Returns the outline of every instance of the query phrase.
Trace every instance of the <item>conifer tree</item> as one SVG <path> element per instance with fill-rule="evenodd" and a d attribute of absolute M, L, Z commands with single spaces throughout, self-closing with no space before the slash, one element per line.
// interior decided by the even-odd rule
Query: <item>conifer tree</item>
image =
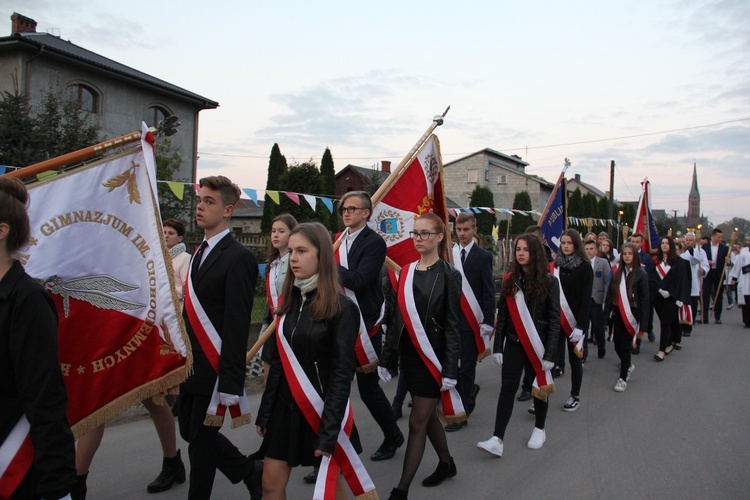
<path fill-rule="evenodd" d="M 269 160 L 266 190 L 279 190 L 281 185 L 281 179 L 287 169 L 287 165 L 286 158 L 282 155 L 278 144 L 274 143 Z M 266 196 L 263 211 L 263 215 L 261 223 L 261 231 L 265 233 L 269 233 L 271 229 L 271 222 L 277 213 L 281 213 L 270 197 Z"/>

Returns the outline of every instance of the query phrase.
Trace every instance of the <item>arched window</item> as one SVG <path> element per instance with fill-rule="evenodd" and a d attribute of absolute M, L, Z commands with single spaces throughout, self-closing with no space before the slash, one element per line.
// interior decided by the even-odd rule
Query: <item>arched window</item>
<path fill-rule="evenodd" d="M 81 84 L 73 84 L 68 87 L 68 99 L 76 104 L 79 110 L 86 111 L 92 113 L 99 113 L 99 94 L 91 87 Z"/>
<path fill-rule="evenodd" d="M 160 106 L 150 106 L 147 110 L 144 120 L 149 126 L 157 126 L 159 122 L 172 114 L 171 112 Z"/>

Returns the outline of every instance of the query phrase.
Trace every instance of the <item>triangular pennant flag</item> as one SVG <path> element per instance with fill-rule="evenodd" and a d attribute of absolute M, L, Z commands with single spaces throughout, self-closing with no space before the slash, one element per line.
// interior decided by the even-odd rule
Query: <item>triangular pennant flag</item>
<path fill-rule="evenodd" d="M 316 209 L 316 197 L 312 195 L 303 194 L 304 199 L 306 200 L 313 210 L 314 212 Z"/>
<path fill-rule="evenodd" d="M 495 214 L 495 211 L 491 208 L 487 207 L 483 207 L 487 212 L 491 214 Z"/>
<path fill-rule="evenodd" d="M 184 196 L 184 188 L 185 184 L 183 182 L 179 182 L 167 181 L 167 184 L 172 192 L 179 200 L 183 200 Z"/>
<path fill-rule="evenodd" d="M 461 212 L 461 209 L 460 208 L 456 208 L 455 211 L 456 215 L 457 214 Z"/>
<path fill-rule="evenodd" d="M 330 213 L 333 213 L 333 200 L 329 198 L 321 197 L 319 198 L 328 209 Z"/>
<path fill-rule="evenodd" d="M 197 183 L 193 184 L 193 185 L 195 189 L 196 194 L 199 193 L 200 189 L 200 185 Z"/>
<path fill-rule="evenodd" d="M 257 191 L 254 189 L 247 188 L 243 188 L 242 191 L 257 205 L 258 205 L 257 196 Z"/>
<path fill-rule="evenodd" d="M 1 175 L 5 174 L 7 167 L 4 165 L 0 165 L 0 175 Z"/>
<path fill-rule="evenodd" d="M 297 193 L 289 192 L 285 192 L 285 195 L 296 204 L 299 205 L 300 205 L 300 201 L 299 196 Z"/>
<path fill-rule="evenodd" d="M 59 172 L 53 170 L 49 170 L 49 171 L 42 172 L 38 174 L 37 175 L 37 179 L 40 181 L 50 178 L 55 177 L 58 173 Z"/>
<path fill-rule="evenodd" d="M 456 211 L 453 209 L 449 209 L 449 211 L 450 215 L 454 217 L 454 218 L 457 217 Z"/>
<path fill-rule="evenodd" d="M 274 201 L 277 205 L 280 204 L 279 192 L 274 190 L 266 190 L 266 195 Z"/>

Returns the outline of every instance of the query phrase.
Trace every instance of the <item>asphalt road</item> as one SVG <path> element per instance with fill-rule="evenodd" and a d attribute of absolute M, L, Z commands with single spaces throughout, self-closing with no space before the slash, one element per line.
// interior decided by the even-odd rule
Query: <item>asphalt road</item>
<path fill-rule="evenodd" d="M 633 357 L 636 367 L 625 393 L 615 393 L 612 389 L 618 377 L 617 357 L 610 341 L 605 359 L 590 358 L 585 366 L 580 408 L 574 414 L 560 411 L 570 389 L 569 373 L 557 380 L 546 425 L 547 441 L 540 451 L 525 448 L 535 422 L 527 411 L 528 403 L 517 403 L 506 434 L 504 457 L 494 458 L 475 449 L 476 443 L 491 436 L 500 381 L 499 368 L 488 360 L 479 364 L 477 381 L 481 386 L 476 408 L 466 428 L 447 437 L 459 474 L 436 488 L 423 488 L 420 481 L 432 472 L 438 460 L 429 443 L 421 466 L 410 491 L 410 499 L 561 498 L 594 499 L 647 498 L 670 499 L 750 499 L 750 399 L 747 393 L 748 359 L 750 355 L 750 330 L 743 329 L 738 309 L 724 312 L 723 325 L 697 325 L 692 336 L 683 340 L 683 350 L 674 352 L 661 364 L 651 359 L 659 344 L 644 341 L 641 354 Z M 187 482 L 155 496 L 146 493 L 146 484 L 155 478 L 161 467 L 161 452 L 151 420 L 141 418 L 109 426 L 91 469 L 88 482 L 90 499 L 179 499 L 187 497 Z M 362 457 L 382 499 L 386 499 L 400 476 L 404 447 L 389 461 L 374 463 L 368 457 L 379 445 L 383 437 L 360 400 L 353 383 L 352 398 L 356 421 L 364 448 Z M 250 453 L 258 448 L 260 439 L 251 425 L 232 430 L 225 424 L 224 432 L 243 452 Z M 250 497 L 242 484 L 234 485 L 217 473 L 212 497 L 229 499 Z M 287 491 L 290 499 L 312 498 L 313 488 L 301 480 L 309 470 L 294 469 Z M 405 436 L 408 430 L 408 407 L 404 407 L 405 417 L 398 421 Z M 394 380 L 383 387 L 390 398 L 395 390 Z M 257 409 L 261 395 L 251 396 L 251 408 Z M 187 443 L 179 442 L 185 458 L 187 454 Z"/>

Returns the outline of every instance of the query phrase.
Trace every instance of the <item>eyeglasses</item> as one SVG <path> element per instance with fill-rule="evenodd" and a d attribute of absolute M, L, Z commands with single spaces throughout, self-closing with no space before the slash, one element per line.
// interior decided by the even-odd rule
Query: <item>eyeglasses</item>
<path fill-rule="evenodd" d="M 415 231 L 410 231 L 409 233 L 412 238 L 415 238 L 419 240 L 427 240 L 429 239 L 431 235 L 435 235 L 440 234 L 439 232 L 435 232 L 423 231 L 419 232 Z"/>
<path fill-rule="evenodd" d="M 362 207 L 358 207 L 351 206 L 347 207 L 340 207 L 339 212 L 343 214 L 344 213 L 352 214 L 353 213 L 358 210 L 365 210 L 368 208 Z"/>

